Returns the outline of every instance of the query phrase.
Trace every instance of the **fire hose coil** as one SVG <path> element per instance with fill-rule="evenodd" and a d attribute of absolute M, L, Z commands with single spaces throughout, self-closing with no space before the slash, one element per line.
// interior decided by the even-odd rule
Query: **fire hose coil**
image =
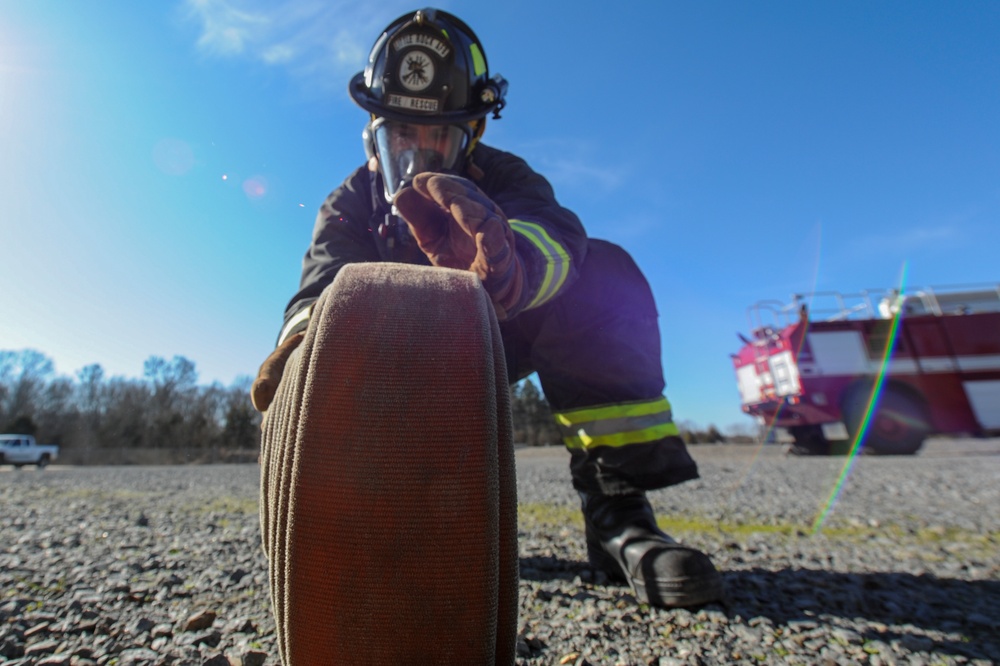
<path fill-rule="evenodd" d="M 285 664 L 514 664 L 517 617 L 517 510 L 509 390 L 499 329 L 490 301 L 477 277 L 469 272 L 392 263 L 346 265 L 317 303 L 305 339 L 291 357 L 264 423 L 261 458 L 261 528 L 281 658 Z"/>

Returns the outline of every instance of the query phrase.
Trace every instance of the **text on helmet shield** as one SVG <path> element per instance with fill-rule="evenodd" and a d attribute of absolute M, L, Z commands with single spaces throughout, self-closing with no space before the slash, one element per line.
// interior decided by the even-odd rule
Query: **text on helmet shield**
<path fill-rule="evenodd" d="M 423 46 L 432 50 L 442 58 L 447 58 L 450 53 L 450 48 L 446 43 L 439 39 L 430 35 L 418 33 L 406 33 L 396 38 L 392 43 L 393 50 L 397 51 L 405 47 L 418 45 Z"/>
<path fill-rule="evenodd" d="M 439 101 L 435 99 L 430 99 L 406 96 L 395 94 L 388 94 L 386 100 L 386 104 L 391 107 L 424 112 L 437 112 L 439 105 Z"/>

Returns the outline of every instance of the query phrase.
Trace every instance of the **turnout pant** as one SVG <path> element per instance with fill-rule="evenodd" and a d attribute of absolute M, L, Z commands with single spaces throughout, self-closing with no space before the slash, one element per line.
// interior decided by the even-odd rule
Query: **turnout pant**
<path fill-rule="evenodd" d="M 513 381 L 536 372 L 571 457 L 570 468 L 575 489 L 586 492 L 612 495 L 661 488 L 699 477 L 697 467 L 673 423 L 670 404 L 665 397 L 656 306 L 646 279 L 628 253 L 610 242 L 592 239 L 577 281 L 553 300 L 500 324 L 509 378 Z"/>

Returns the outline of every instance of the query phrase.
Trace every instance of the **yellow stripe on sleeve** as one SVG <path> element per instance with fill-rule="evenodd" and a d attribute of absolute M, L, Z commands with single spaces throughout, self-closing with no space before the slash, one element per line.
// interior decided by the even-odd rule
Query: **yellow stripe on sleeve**
<path fill-rule="evenodd" d="M 532 301 L 527 305 L 526 309 L 534 308 L 548 301 L 558 293 L 569 274 L 571 263 L 571 258 L 567 251 L 560 244 L 553 240 L 546 230 L 538 224 L 515 219 L 510 221 L 511 226 L 514 231 L 530 242 L 540 251 L 546 262 L 543 280 L 538 292 Z"/>

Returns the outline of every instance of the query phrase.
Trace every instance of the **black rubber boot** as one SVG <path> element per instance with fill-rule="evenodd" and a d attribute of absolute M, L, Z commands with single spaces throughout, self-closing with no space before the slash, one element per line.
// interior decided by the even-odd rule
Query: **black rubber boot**
<path fill-rule="evenodd" d="M 678 544 L 657 527 L 654 513 L 644 493 L 613 496 L 580 493 L 585 523 L 588 554 L 591 564 L 616 580 L 627 582 L 641 601 L 660 607 L 684 607 L 700 605 L 721 599 L 723 580 L 708 556 L 697 550 Z"/>

